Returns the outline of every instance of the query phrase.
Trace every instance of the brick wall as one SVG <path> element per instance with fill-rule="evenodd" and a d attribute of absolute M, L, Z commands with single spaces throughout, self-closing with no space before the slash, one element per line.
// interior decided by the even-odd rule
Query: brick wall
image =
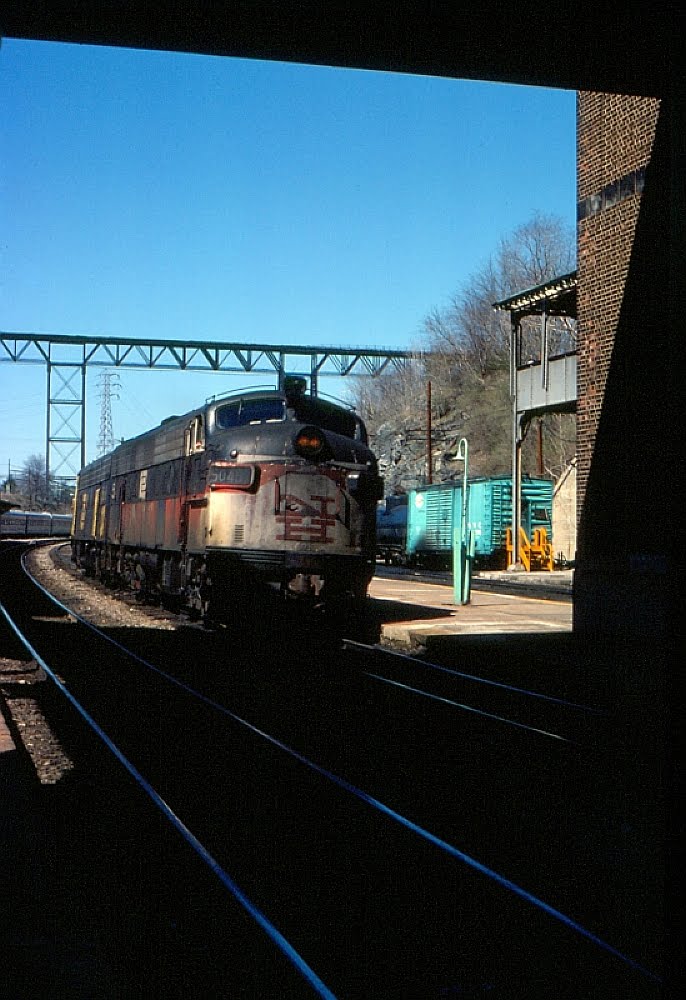
<path fill-rule="evenodd" d="M 578 240 L 578 404 L 577 445 L 578 467 L 577 510 L 582 511 L 598 425 L 632 250 L 642 194 L 643 169 L 649 164 L 659 108 L 658 100 L 611 94 L 580 92 L 577 99 L 577 199 L 579 207 Z M 618 187 L 616 195 L 607 189 L 616 183 Z"/>
<path fill-rule="evenodd" d="M 670 266 L 665 214 L 669 187 L 663 130 L 660 163 L 655 162 L 661 105 L 658 99 L 581 91 L 577 97 L 578 341 L 577 470 L 578 547 L 575 586 L 575 629 L 611 634 L 663 634 L 666 628 L 664 551 L 660 546 L 651 493 L 666 496 L 670 487 L 660 480 L 665 464 L 660 444 L 666 420 L 660 412 L 666 393 L 663 347 L 669 323 L 663 307 L 665 282 Z"/>

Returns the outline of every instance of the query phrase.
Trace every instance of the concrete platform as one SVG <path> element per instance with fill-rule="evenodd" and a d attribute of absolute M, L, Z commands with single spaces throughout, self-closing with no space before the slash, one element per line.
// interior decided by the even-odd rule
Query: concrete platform
<path fill-rule="evenodd" d="M 565 595 L 571 598 L 573 588 L 574 570 L 540 571 L 527 572 L 523 571 L 489 571 L 483 570 L 474 575 L 473 582 L 473 589 L 505 589 L 513 591 L 538 591 L 544 596 Z"/>
<path fill-rule="evenodd" d="M 446 581 L 432 582 L 407 575 L 375 576 L 368 591 L 373 599 L 410 605 L 414 607 L 443 611 L 443 615 L 428 616 L 409 613 L 407 620 L 386 622 L 381 627 L 380 643 L 395 648 L 415 651 L 426 650 L 438 640 L 444 647 L 447 637 L 463 635 L 506 635 L 528 633 L 570 633 L 572 629 L 572 605 L 571 601 L 572 571 L 564 571 L 564 576 L 547 573 L 524 574 L 492 573 L 474 581 L 470 602 L 465 605 L 455 604 L 452 584 Z M 507 592 L 497 589 L 478 589 L 483 578 L 483 583 L 507 585 Z M 531 596 L 537 589 L 541 596 Z M 514 591 L 518 588 L 523 591 L 519 595 Z"/>

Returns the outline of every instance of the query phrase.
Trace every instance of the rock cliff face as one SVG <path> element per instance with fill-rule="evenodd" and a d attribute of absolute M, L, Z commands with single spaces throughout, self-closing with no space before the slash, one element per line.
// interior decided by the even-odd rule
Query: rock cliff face
<path fill-rule="evenodd" d="M 404 492 L 426 483 L 428 475 L 428 447 L 426 427 L 418 427 L 411 424 L 409 417 L 403 418 L 401 413 L 396 419 L 386 421 L 370 432 L 371 444 L 379 462 L 380 474 L 384 477 L 387 495 Z M 456 460 L 460 438 L 465 435 L 464 425 L 449 417 L 444 420 L 438 420 L 432 429 L 431 462 L 433 482 L 440 482 L 461 477 L 463 472 L 463 462 Z"/>
<path fill-rule="evenodd" d="M 469 476 L 511 476 L 510 453 L 510 442 L 506 435 L 492 428 L 496 439 L 491 449 L 488 445 L 489 429 L 483 425 L 471 433 L 468 421 L 459 424 L 454 420 L 447 419 L 436 424 L 432 438 L 432 483 L 461 479 L 464 471 L 463 461 L 457 459 L 460 439 L 465 437 L 469 446 Z M 428 447 L 425 428 L 421 433 L 401 425 L 401 421 L 389 419 L 370 432 L 370 444 L 378 459 L 380 473 L 385 481 L 385 495 L 403 493 L 427 483 L 428 465 Z M 572 437 L 558 455 L 554 454 L 550 436 L 545 439 L 546 460 L 543 473 L 539 472 L 537 434 L 532 433 L 526 442 L 523 454 L 523 472 L 533 476 L 543 475 L 557 480 L 567 474 L 570 462 L 574 463 L 574 443 Z"/>
<path fill-rule="evenodd" d="M 506 383 L 502 379 L 485 384 L 477 393 L 461 396 L 438 408 L 432 419 L 431 466 L 433 483 L 462 478 L 464 463 L 457 458 L 461 438 L 465 438 L 468 444 L 470 476 L 509 476 L 511 472 L 512 431 L 510 402 Z M 414 401 L 389 399 L 387 405 L 377 405 L 372 416 L 361 413 L 367 425 L 371 446 L 377 456 L 381 476 L 385 478 L 386 495 L 408 491 L 427 482 L 429 463 L 425 404 Z M 575 416 L 571 414 L 548 414 L 541 423 L 536 418 L 529 426 L 522 448 L 522 472 L 534 476 L 544 475 L 557 481 L 575 455 Z"/>
<path fill-rule="evenodd" d="M 379 470 L 385 481 L 386 495 L 407 491 L 425 480 L 426 470 L 426 458 L 421 452 L 421 443 L 411 439 L 409 433 L 389 421 L 380 425 L 372 440 L 372 447 L 378 458 Z"/>
<path fill-rule="evenodd" d="M 463 462 L 457 459 L 461 438 L 469 443 L 469 475 L 506 475 L 511 465 L 511 409 L 508 371 L 495 370 L 484 377 L 465 376 L 457 383 L 445 378 L 433 377 L 431 433 L 431 480 L 435 483 L 461 478 L 464 470 Z M 427 427 L 428 380 L 425 374 L 415 370 L 409 374 L 392 374 L 376 385 L 365 386 L 357 401 L 358 409 L 368 428 L 371 445 L 379 461 L 380 470 L 386 481 L 386 494 L 404 492 L 427 482 L 429 470 Z"/>

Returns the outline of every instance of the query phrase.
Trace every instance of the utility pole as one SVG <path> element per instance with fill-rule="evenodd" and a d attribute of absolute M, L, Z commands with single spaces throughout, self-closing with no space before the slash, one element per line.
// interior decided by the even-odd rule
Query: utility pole
<path fill-rule="evenodd" d="M 426 408 L 427 412 L 426 419 L 426 470 L 427 484 L 432 486 L 433 477 L 432 440 L 432 385 L 430 379 L 427 383 L 427 389 Z"/>

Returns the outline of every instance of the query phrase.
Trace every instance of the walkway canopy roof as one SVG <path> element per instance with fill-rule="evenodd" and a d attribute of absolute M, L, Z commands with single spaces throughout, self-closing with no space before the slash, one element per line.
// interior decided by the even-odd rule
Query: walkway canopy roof
<path fill-rule="evenodd" d="M 540 315 L 544 313 L 548 315 L 568 316 L 577 319 L 577 273 L 574 271 L 524 291 L 519 292 L 508 298 L 493 304 L 494 309 L 511 312 L 513 322 L 529 315 Z"/>

